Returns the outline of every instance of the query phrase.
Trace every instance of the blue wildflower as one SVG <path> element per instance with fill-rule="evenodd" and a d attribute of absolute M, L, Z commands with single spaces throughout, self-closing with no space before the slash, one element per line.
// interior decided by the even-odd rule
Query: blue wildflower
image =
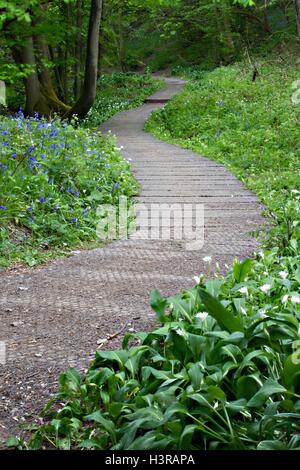
<path fill-rule="evenodd" d="M 41 203 L 45 203 L 45 198 L 44 197 L 40 197 L 39 202 Z"/>
<path fill-rule="evenodd" d="M 76 224 L 77 223 L 77 219 L 75 216 L 73 219 L 72 217 L 72 222 Z"/>
<path fill-rule="evenodd" d="M 27 208 L 28 213 L 29 212 L 32 212 L 33 211 L 33 207 L 31 206 Z"/>
<path fill-rule="evenodd" d="M 9 134 L 9 132 L 7 131 L 2 131 L 1 134 L 5 136 Z"/>
<path fill-rule="evenodd" d="M 83 213 L 84 217 L 88 214 L 89 210 L 87 207 L 86 209 L 84 209 Z"/>
<path fill-rule="evenodd" d="M 219 106 L 222 107 L 223 105 L 223 100 L 220 100 L 219 102 Z"/>
<path fill-rule="evenodd" d="M 16 153 L 12 153 L 12 158 L 15 159 L 17 155 Z"/>
<path fill-rule="evenodd" d="M 40 158 L 43 159 L 45 158 L 45 154 L 44 153 L 40 155 Z"/>
<path fill-rule="evenodd" d="M 30 156 L 29 159 L 31 161 L 35 163 L 37 161 L 34 157 Z"/>
<path fill-rule="evenodd" d="M 0 210 L 5 210 L 8 208 L 6 206 L 2 205 L 0 205 Z"/>
<path fill-rule="evenodd" d="M 54 149 L 56 149 L 58 147 L 56 143 L 55 143 L 53 144 L 52 144 L 51 148 Z"/>
<path fill-rule="evenodd" d="M 79 197 L 80 193 L 78 190 L 75 192 L 75 196 L 78 197 Z"/>
<path fill-rule="evenodd" d="M 53 181 L 50 177 L 47 182 L 48 184 L 52 184 L 53 182 Z"/>
<path fill-rule="evenodd" d="M 70 194 L 73 194 L 73 190 L 71 186 L 70 188 L 69 186 L 68 191 Z"/>
<path fill-rule="evenodd" d="M 120 183 L 117 183 L 113 184 L 112 190 L 115 190 L 120 188 Z"/>
<path fill-rule="evenodd" d="M 55 207 L 55 209 L 60 209 L 60 204 L 56 204 Z"/>

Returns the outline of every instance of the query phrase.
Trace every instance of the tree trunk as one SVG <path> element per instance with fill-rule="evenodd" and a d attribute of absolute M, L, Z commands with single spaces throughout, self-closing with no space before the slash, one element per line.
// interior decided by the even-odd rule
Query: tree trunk
<path fill-rule="evenodd" d="M 72 108 L 61 101 L 59 99 L 54 88 L 52 80 L 51 75 L 48 68 L 43 65 L 43 60 L 41 60 L 39 79 L 41 90 L 43 94 L 51 106 L 55 111 L 61 112 L 65 113 Z M 38 36 L 36 39 L 36 43 L 40 51 L 41 55 L 41 59 L 50 60 L 50 54 L 48 46 L 42 36 Z"/>
<path fill-rule="evenodd" d="M 75 55 L 74 76 L 74 95 L 76 100 L 79 99 L 81 90 L 81 70 L 82 48 L 82 31 L 81 33 L 82 25 L 82 10 L 83 4 L 82 0 L 77 0 L 76 24 L 77 31 L 76 34 Z"/>
<path fill-rule="evenodd" d="M 34 53 L 34 48 L 33 39 L 30 35 L 26 40 L 21 48 L 13 48 L 12 52 L 15 60 L 17 64 L 21 65 L 27 64 L 32 67 L 32 72 L 27 76 L 24 79 L 26 98 L 25 113 L 28 115 L 33 115 L 36 111 L 41 115 L 49 115 L 50 111 L 50 107 L 47 102 L 47 101 L 42 92 L 36 69 L 36 63 Z"/>
<path fill-rule="evenodd" d="M 118 14 L 118 49 L 119 49 L 118 53 L 119 57 L 119 61 L 122 72 L 126 72 L 125 56 L 124 41 L 124 36 L 122 20 L 122 11 L 120 7 Z"/>
<path fill-rule="evenodd" d="M 76 114 L 80 118 L 85 117 L 93 104 L 96 96 L 97 75 L 98 65 L 99 34 L 103 0 L 91 0 L 91 6 L 89 22 L 87 47 L 85 73 L 81 96 L 67 115 Z"/>
<path fill-rule="evenodd" d="M 297 28 L 299 39 L 300 41 L 300 0 L 294 0 L 295 9 L 296 13 L 297 27 Z"/>

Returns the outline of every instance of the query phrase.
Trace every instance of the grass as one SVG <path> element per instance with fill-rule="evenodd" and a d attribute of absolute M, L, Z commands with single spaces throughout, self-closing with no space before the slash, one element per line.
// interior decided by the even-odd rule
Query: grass
<path fill-rule="evenodd" d="M 164 109 L 154 112 L 145 128 L 158 137 L 194 151 L 224 164 L 258 195 L 267 208 L 277 227 L 268 235 L 269 245 L 287 248 L 292 237 L 296 239 L 300 237 L 299 212 L 299 200 L 300 180 L 299 176 L 300 158 L 299 126 L 300 122 L 300 104 L 293 103 L 292 98 L 296 98 L 297 89 L 292 86 L 300 78 L 300 60 L 291 55 L 284 58 L 269 60 L 263 59 L 256 61 L 259 72 L 257 80 L 252 82 L 253 66 L 243 63 L 219 68 L 211 72 L 187 70 L 192 79 L 181 94 L 177 95 Z"/>

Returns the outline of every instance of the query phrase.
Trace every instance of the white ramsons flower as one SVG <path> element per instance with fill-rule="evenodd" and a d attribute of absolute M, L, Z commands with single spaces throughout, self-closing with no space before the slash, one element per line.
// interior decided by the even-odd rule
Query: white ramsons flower
<path fill-rule="evenodd" d="M 247 314 L 246 309 L 243 307 L 241 307 L 241 313 L 246 316 Z"/>
<path fill-rule="evenodd" d="M 212 257 L 211 256 L 207 256 L 203 258 L 203 261 L 206 263 L 211 263 L 212 261 Z"/>
<path fill-rule="evenodd" d="M 264 284 L 264 285 L 260 287 L 260 290 L 265 293 L 268 293 L 270 290 L 272 286 L 269 284 Z"/>
<path fill-rule="evenodd" d="M 208 312 L 200 312 L 196 314 L 196 318 L 197 318 L 203 321 L 207 318 L 208 314 Z"/>
<path fill-rule="evenodd" d="M 279 275 L 282 279 L 286 279 L 288 276 L 288 272 L 284 271 L 280 271 L 279 274 Z"/>
<path fill-rule="evenodd" d="M 248 296 L 248 288 L 244 286 L 245 287 L 240 288 L 239 291 L 239 292 Z"/>
<path fill-rule="evenodd" d="M 288 294 L 285 294 L 282 298 L 282 303 L 285 304 L 287 303 L 289 298 Z"/>
<path fill-rule="evenodd" d="M 291 297 L 291 301 L 293 305 L 299 304 L 300 302 L 300 295 L 292 295 Z"/>
<path fill-rule="evenodd" d="M 197 285 L 198 284 L 200 283 L 200 277 L 196 276 L 194 276 L 194 279 Z"/>

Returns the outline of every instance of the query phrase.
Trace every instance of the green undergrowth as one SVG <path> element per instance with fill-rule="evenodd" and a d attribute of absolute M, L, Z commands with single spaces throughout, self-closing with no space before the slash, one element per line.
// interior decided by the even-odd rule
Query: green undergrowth
<path fill-rule="evenodd" d="M 31 425 L 31 439 L 25 443 L 22 438 L 11 438 L 7 444 L 15 447 L 32 449 L 55 447 L 61 449 L 80 448 L 126 450 L 161 449 L 165 450 L 266 449 L 300 449 L 299 421 L 300 401 L 300 353 L 299 328 L 300 306 L 299 286 L 300 282 L 299 256 L 279 257 L 277 252 L 266 252 L 257 256 L 256 261 L 236 262 L 227 277 L 206 281 L 200 276 L 195 287 L 170 298 L 162 298 L 158 292 L 152 292 L 151 305 L 157 315 L 158 327 L 149 333 L 126 333 L 123 342 L 123 349 L 111 351 L 97 351 L 95 358 L 84 377 L 72 368 L 60 376 L 60 392 L 48 404 L 39 419 L 39 424 Z"/>
<path fill-rule="evenodd" d="M 98 82 L 96 99 L 94 104 L 87 116 L 81 124 L 85 127 L 97 127 L 114 115 L 119 112 L 140 106 L 145 100 L 149 96 L 164 86 L 164 82 L 149 75 L 145 75 L 131 72 L 126 73 L 122 72 L 117 72 L 110 74 L 103 74 Z"/>
<path fill-rule="evenodd" d="M 96 241 L 96 229 L 98 220 L 97 209 L 102 204 L 118 205 L 120 196 L 131 197 L 137 190 L 128 161 L 124 160 L 116 148 L 114 140 L 56 119 L 49 122 L 36 116 L 35 118 L 25 118 L 21 111 L 14 117 L 0 117 L 0 126 L 0 266 L 5 267 L 19 261 L 32 266 L 55 256 L 69 253 L 72 248 L 79 247 L 88 241 Z"/>
<path fill-rule="evenodd" d="M 300 238 L 299 212 L 300 162 L 299 125 L 300 121 L 300 81 L 300 59 L 288 55 L 278 59 L 268 60 L 264 59 L 256 60 L 258 75 L 255 81 L 252 81 L 253 65 L 242 63 L 216 69 L 212 72 L 206 72 L 197 68 L 181 69 L 176 72 L 191 78 L 184 91 L 173 98 L 164 109 L 155 111 L 146 125 L 146 129 L 161 138 L 220 162 L 224 164 L 253 190 L 263 202 L 276 227 L 268 235 L 269 246 L 279 246 L 284 249 L 289 245 L 290 238 Z"/>
<path fill-rule="evenodd" d="M 300 449 L 300 324 L 299 179 L 296 171 L 299 157 L 298 130 L 299 108 L 291 102 L 292 83 L 297 77 L 297 65 L 262 61 L 259 65 L 259 77 L 253 84 L 249 68 L 239 64 L 201 75 L 201 79 L 193 81 L 161 111 L 155 112 L 146 127 L 158 136 L 225 163 L 259 195 L 266 205 L 274 219 L 273 229 L 267 233 L 267 247 L 251 259 L 235 261 L 228 275 L 207 280 L 201 275 L 195 278 L 195 286 L 169 298 L 163 298 L 157 290 L 151 293 L 151 305 L 157 316 L 157 326 L 152 332 L 126 333 L 121 350 L 98 351 L 87 372 L 82 375 L 72 368 L 60 375 L 60 391 L 49 402 L 36 423 L 31 425 L 29 439 L 12 437 L 7 444 L 20 449 L 29 448 L 144 450 L 283 450 Z"/>

